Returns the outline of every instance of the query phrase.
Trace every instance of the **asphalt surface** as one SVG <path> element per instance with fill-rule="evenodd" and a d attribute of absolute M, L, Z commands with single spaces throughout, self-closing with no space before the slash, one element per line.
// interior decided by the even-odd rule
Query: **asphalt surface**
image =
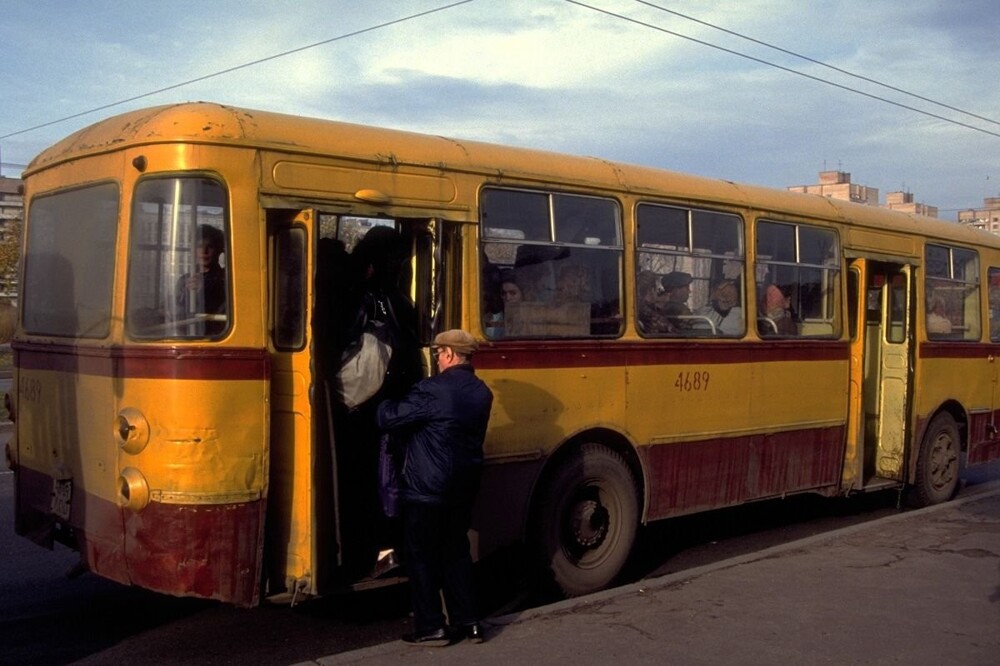
<path fill-rule="evenodd" d="M 604 592 L 486 621 L 486 644 L 461 643 L 443 648 L 414 647 L 399 641 L 307 661 L 296 666 L 359 664 L 517 664 L 534 663 L 611 664 L 825 664 L 1000 665 L 1000 481 L 990 481 L 954 502 L 899 514 L 709 565 Z"/>

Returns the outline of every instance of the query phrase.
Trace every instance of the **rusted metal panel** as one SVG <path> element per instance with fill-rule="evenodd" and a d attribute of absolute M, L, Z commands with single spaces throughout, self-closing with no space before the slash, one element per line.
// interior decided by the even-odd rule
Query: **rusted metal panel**
<path fill-rule="evenodd" d="M 16 532 L 49 549 L 56 540 L 79 550 L 85 567 L 96 574 L 124 584 L 133 584 L 165 594 L 209 598 L 245 606 L 256 605 L 259 599 L 259 548 L 264 506 L 263 501 L 207 506 L 167 504 L 152 502 L 141 512 L 124 511 L 116 505 L 73 488 L 70 521 L 62 521 L 50 511 L 53 480 L 51 476 L 22 466 L 18 468 L 16 482 Z"/>
<path fill-rule="evenodd" d="M 975 465 L 985 463 L 993 460 L 1000 459 L 1000 439 L 994 425 L 1000 418 L 1000 413 L 988 412 L 970 413 L 970 420 L 968 438 L 967 465 Z"/>
<path fill-rule="evenodd" d="M 734 505 L 746 501 L 808 490 L 838 489 L 844 453 L 844 426 L 833 426 L 775 433 L 653 446 L 646 453 L 651 472 L 649 520 Z"/>
<path fill-rule="evenodd" d="M 259 598 L 259 564 L 258 551 L 264 504 L 261 500 L 243 503 L 215 505 L 187 505 L 152 502 L 142 511 L 125 513 L 125 546 L 130 580 L 134 585 L 178 596 L 194 596 L 219 600 L 242 606 L 255 606 Z"/>

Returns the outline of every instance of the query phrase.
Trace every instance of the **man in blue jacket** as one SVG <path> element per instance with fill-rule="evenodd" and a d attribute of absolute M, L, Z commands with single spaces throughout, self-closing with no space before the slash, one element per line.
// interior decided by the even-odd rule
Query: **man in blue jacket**
<path fill-rule="evenodd" d="M 470 361 L 479 344 L 469 333 L 455 328 L 436 335 L 432 348 L 439 374 L 418 382 L 403 399 L 382 401 L 377 410 L 378 427 L 394 433 L 405 447 L 401 489 L 405 565 L 411 582 L 415 632 L 402 637 L 404 641 L 425 646 L 446 646 L 455 638 L 483 642 L 483 633 L 478 621 L 472 581 L 472 565 L 468 537 L 473 505 L 479 488 L 483 454 L 483 445 L 493 399 L 491 391 L 475 374 Z M 443 590 L 452 630 L 446 626 L 440 595 Z"/>

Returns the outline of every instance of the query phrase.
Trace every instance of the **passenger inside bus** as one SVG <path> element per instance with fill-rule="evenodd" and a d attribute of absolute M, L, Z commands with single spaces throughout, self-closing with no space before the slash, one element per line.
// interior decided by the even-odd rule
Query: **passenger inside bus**
<path fill-rule="evenodd" d="M 712 293 L 710 304 L 699 310 L 698 314 L 706 317 L 713 326 L 716 333 L 725 336 L 740 336 L 744 331 L 743 312 L 740 306 L 740 296 L 736 284 L 731 280 L 723 280 L 717 284 Z"/>
<path fill-rule="evenodd" d="M 663 310 L 670 327 L 670 332 L 679 333 L 691 328 L 694 323 L 691 310 L 687 304 L 691 291 L 690 286 L 693 279 L 690 273 L 679 271 L 673 271 L 660 278 L 663 287 L 666 300 Z"/>
<path fill-rule="evenodd" d="M 931 336 L 942 335 L 949 335 L 953 332 L 953 327 L 951 322 L 946 315 L 945 300 L 940 296 L 934 295 L 928 300 L 926 326 L 927 331 Z"/>
<path fill-rule="evenodd" d="M 380 552 L 398 551 L 399 520 L 383 515 L 379 492 L 378 473 L 380 433 L 376 424 L 375 409 L 383 399 L 400 399 L 424 374 L 417 329 L 416 311 L 406 288 L 410 278 L 407 270 L 410 254 L 405 238 L 392 227 L 375 226 L 358 242 L 350 256 L 354 278 L 346 281 L 347 286 L 356 285 L 345 298 L 335 320 L 344 329 L 338 337 L 349 341 L 345 355 L 360 341 L 367 320 L 375 320 L 391 327 L 392 353 L 383 385 L 372 397 L 351 411 L 339 404 L 334 417 L 334 423 L 340 495 L 351 500 L 341 503 L 341 533 L 345 546 L 342 554 L 346 572 L 352 577 L 362 577 L 371 572 Z"/>
<path fill-rule="evenodd" d="M 501 296 L 505 306 L 510 304 L 523 302 L 523 293 L 519 285 L 516 274 L 512 271 L 508 271 L 503 274 L 501 282 Z"/>
<path fill-rule="evenodd" d="M 501 292 L 502 273 L 500 267 L 490 262 L 488 258 L 484 258 L 482 277 L 483 309 L 483 325 L 486 336 L 491 339 L 503 337 L 504 304 Z"/>
<path fill-rule="evenodd" d="M 497 313 L 487 316 L 487 335 L 493 339 L 502 338 L 506 333 L 506 311 L 516 309 L 523 300 L 523 293 L 519 285 L 518 280 L 513 270 L 509 269 L 501 273 L 499 293 L 495 294 L 501 305 Z"/>
<path fill-rule="evenodd" d="M 205 334 L 212 335 L 222 332 L 226 326 L 225 316 L 227 311 L 227 293 L 226 272 L 219 261 L 224 249 L 224 239 L 222 231 L 207 224 L 200 224 L 198 231 L 199 238 L 195 250 L 197 269 L 179 278 L 177 289 L 177 304 L 182 317 L 193 314 L 219 315 L 219 319 L 205 322 Z"/>
<path fill-rule="evenodd" d="M 591 302 L 591 289 L 589 273 L 585 267 L 580 265 L 569 265 L 561 267 L 556 281 L 555 300 L 556 304 Z"/>
<path fill-rule="evenodd" d="M 798 326 L 795 313 L 791 306 L 791 300 L 788 288 L 773 284 L 768 285 L 765 291 L 763 306 L 765 318 L 759 325 L 760 335 L 768 335 L 793 336 L 798 335 Z"/>
<path fill-rule="evenodd" d="M 671 328 L 663 310 L 666 304 L 666 298 L 660 275 L 652 271 L 645 270 L 640 272 L 637 278 L 638 318 L 638 325 L 641 332 L 652 335 L 667 334 Z"/>

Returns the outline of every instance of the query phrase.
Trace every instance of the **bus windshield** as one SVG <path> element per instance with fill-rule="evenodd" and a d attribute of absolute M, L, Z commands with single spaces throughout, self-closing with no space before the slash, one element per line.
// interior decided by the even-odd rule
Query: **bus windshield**
<path fill-rule="evenodd" d="M 220 337 L 227 331 L 229 324 L 229 307 L 226 193 L 222 185 L 206 177 L 147 179 L 137 186 L 134 200 L 130 238 L 130 258 L 127 297 L 126 328 L 131 337 L 151 339 Z"/>
<path fill-rule="evenodd" d="M 32 296 L 25 299 L 23 318 L 25 332 L 31 334 L 71 337 L 102 338 L 108 335 L 111 311 L 119 198 L 118 186 L 111 182 L 39 197 L 31 204 L 27 229 L 23 292 Z"/>

